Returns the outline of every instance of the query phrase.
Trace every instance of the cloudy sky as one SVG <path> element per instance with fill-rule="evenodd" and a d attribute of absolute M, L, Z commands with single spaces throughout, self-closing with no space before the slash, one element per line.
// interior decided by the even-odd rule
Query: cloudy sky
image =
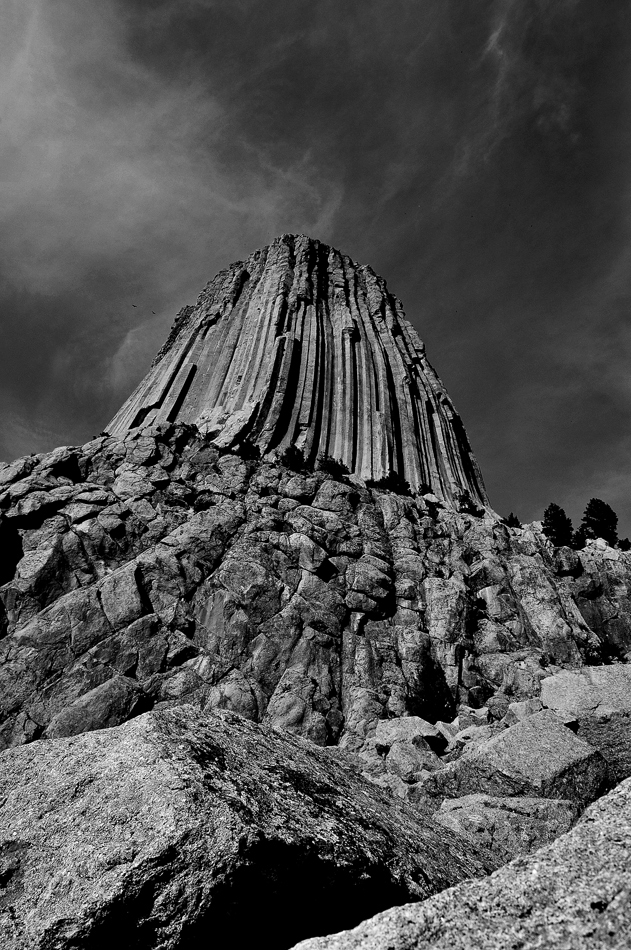
<path fill-rule="evenodd" d="M 532 520 L 554 499 L 577 521 L 589 497 L 602 497 L 619 513 L 622 534 L 631 534 L 631 7 L 623 0 L 83 0 L 4 0 L 0 9 L 0 459 L 86 440 L 101 430 L 145 371 L 175 315 L 217 271 L 283 232 L 306 232 L 375 267 L 402 301 L 464 420 L 496 510 Z"/>

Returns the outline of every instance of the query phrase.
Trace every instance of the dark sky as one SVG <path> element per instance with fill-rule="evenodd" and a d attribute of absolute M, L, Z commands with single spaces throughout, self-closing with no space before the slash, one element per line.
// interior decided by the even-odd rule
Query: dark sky
<path fill-rule="evenodd" d="M 622 535 L 631 533 L 631 4 L 624 0 L 80 0 L 3 0 L 0 17 L 0 281 L 2 332 L 0 355 L 0 458 L 85 441 L 101 429 L 147 369 L 175 314 L 219 270 L 284 232 L 306 232 L 375 267 L 402 301 L 464 420 L 496 510 L 532 521 L 554 499 L 577 521 L 589 497 L 602 497 L 620 514 Z"/>

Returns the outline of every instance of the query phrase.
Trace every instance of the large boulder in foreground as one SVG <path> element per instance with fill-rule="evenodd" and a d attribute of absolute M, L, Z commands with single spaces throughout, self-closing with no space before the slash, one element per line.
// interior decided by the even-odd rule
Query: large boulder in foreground
<path fill-rule="evenodd" d="M 586 667 L 578 671 L 563 671 L 541 681 L 541 699 L 546 706 L 563 716 L 575 719 L 578 723 L 578 735 L 600 750 L 607 761 L 614 777 L 618 781 L 631 776 L 631 665 L 616 664 L 607 666 Z"/>
<path fill-rule="evenodd" d="M 355 771 L 304 740 L 263 728 L 229 711 L 205 717 L 188 705 L 143 715 L 117 728 L 31 744 L 3 753 L 0 777 L 0 928 L 3 950 L 75 950 L 113 944 L 145 950 L 206 946 L 229 935 L 231 945 L 283 948 L 304 937 L 352 926 L 379 909 L 425 897 L 469 877 L 488 873 L 498 865 L 488 853 L 362 779 Z"/>
<path fill-rule="evenodd" d="M 574 829 L 534 854 L 514 860 L 486 880 L 467 882 L 425 901 L 392 909 L 367 921 L 354 930 L 300 943 L 299 950 L 472 950 L 507 950 L 514 947 L 523 950 L 623 950 L 631 945 L 631 780 L 626 781 L 589 808 Z"/>
<path fill-rule="evenodd" d="M 597 799 L 607 788 L 610 780 L 606 763 L 601 754 L 587 743 L 577 737 L 548 709 L 527 718 L 471 750 L 464 753 L 460 759 L 435 772 L 419 786 L 421 795 L 452 798 L 481 793 L 499 797 L 521 796 L 566 799 L 584 806 Z"/>

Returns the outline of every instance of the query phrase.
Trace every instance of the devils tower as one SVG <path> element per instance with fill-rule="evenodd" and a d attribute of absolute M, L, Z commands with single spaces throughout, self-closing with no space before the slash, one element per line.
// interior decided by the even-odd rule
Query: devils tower
<path fill-rule="evenodd" d="M 193 307 L 184 307 L 147 375 L 99 438 L 0 465 L 0 930 L 3 950 L 90 950 L 110 943 L 142 950 L 192 950 L 216 942 L 287 950 L 300 939 L 335 933 L 393 905 L 417 902 L 367 925 L 367 945 L 380 949 L 400 944 L 418 950 L 440 921 L 440 947 L 470 947 L 473 933 L 500 933 L 498 947 L 525 933 L 524 946 L 555 948 L 560 941 L 540 942 L 550 919 L 574 935 L 577 920 L 594 942 L 567 946 L 626 946 L 631 929 L 629 885 L 631 778 L 631 555 L 593 539 L 581 552 L 553 545 L 536 524 L 514 527 L 492 511 L 462 424 L 399 303 L 371 269 L 308 237 L 285 235 L 214 277 Z M 342 933 L 309 950 L 364 946 Z M 521 855 L 488 882 L 466 883 Z M 565 834 L 592 801 L 591 818 Z M 422 936 L 409 938 L 411 913 Z"/>
<path fill-rule="evenodd" d="M 265 457 L 294 445 L 311 465 L 321 456 L 334 459 L 361 478 L 377 482 L 395 473 L 415 491 L 431 492 L 450 502 L 467 495 L 483 506 L 489 502 L 462 423 L 441 382 L 426 358 L 424 346 L 404 315 L 400 302 L 389 293 L 384 280 L 338 251 L 306 236 L 282 235 L 271 244 L 218 274 L 206 287 L 194 307 L 184 307 L 148 374 L 107 427 L 109 432 L 122 435 L 130 429 L 157 422 L 192 422 L 219 446 L 237 446 L 246 439 L 254 443 Z"/>

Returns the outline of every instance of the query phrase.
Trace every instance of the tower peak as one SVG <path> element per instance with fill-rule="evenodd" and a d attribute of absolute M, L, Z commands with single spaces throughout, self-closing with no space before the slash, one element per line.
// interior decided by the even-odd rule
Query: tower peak
<path fill-rule="evenodd" d="M 375 481 L 397 476 L 415 491 L 430 491 L 449 503 L 467 495 L 482 505 L 488 504 L 482 478 L 461 421 L 443 385 L 426 358 L 424 345 L 406 318 L 400 301 L 389 293 L 385 282 L 368 266 L 359 265 L 335 249 L 306 235 L 281 234 L 270 244 L 217 274 L 202 291 L 195 305 L 183 308 L 149 372 L 107 427 L 114 434 L 157 422 L 192 422 L 220 447 L 235 447 L 247 441 L 257 446 L 263 457 L 280 455 L 292 445 L 310 464 L 323 457 L 332 458 L 363 479 Z"/>

